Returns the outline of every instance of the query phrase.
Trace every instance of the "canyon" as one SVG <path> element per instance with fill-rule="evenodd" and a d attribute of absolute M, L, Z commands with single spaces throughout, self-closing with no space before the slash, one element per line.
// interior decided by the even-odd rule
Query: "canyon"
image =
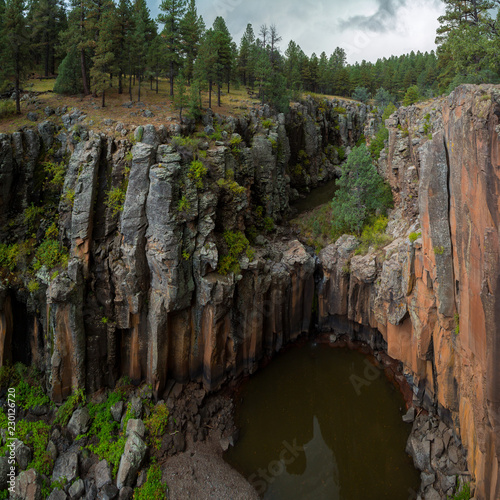
<path fill-rule="evenodd" d="M 112 386 L 122 377 L 151 384 L 155 397 L 161 398 L 169 382 L 201 381 L 208 392 L 218 390 L 226 381 L 254 372 L 262 361 L 315 326 L 319 332 L 345 332 L 355 339 L 368 327 L 381 333 L 388 355 L 400 362 L 419 407 L 433 410 L 452 427 L 466 450 L 469 470 L 476 483 L 476 498 L 500 499 L 500 389 L 498 324 L 500 320 L 500 122 L 500 86 L 460 86 L 449 96 L 397 110 L 386 122 L 390 139 L 376 166 L 391 186 L 395 201 L 387 230 L 392 243 L 357 256 L 358 239 L 347 235 L 315 255 L 287 225 L 291 202 L 305 192 L 337 176 L 343 155 L 366 137 L 369 141 L 381 123 L 381 114 L 370 106 L 350 101 L 307 97 L 287 114 L 273 115 L 267 107 L 234 118 L 207 114 L 204 118 L 205 134 L 192 141 L 179 138 L 195 132 L 190 122 L 170 127 L 139 126 L 130 139 L 84 127 L 77 109 L 63 116 L 64 128 L 46 120 L 35 129 L 0 135 L 0 241 L 15 243 L 28 238 L 23 214 L 33 204 L 43 207 L 43 162 L 65 163 L 64 182 L 57 210 L 58 241 L 69 251 L 68 264 L 55 273 L 43 266 L 36 271 L 37 287 L 29 286 L 32 277 L 24 268 L 4 277 L 0 287 L 0 364 L 20 361 L 34 365 L 45 375 L 45 385 L 53 400 L 60 403 L 79 387 L 90 393 Z M 121 207 L 108 201 L 113 189 L 124 193 Z M 39 243 L 49 226 L 41 216 L 36 236 Z M 232 257 L 232 273 L 219 273 L 222 260 Z M 202 157 L 205 173 L 194 172 L 188 166 Z M 250 246 L 240 237 L 255 232 Z M 215 130 L 221 134 L 215 141 L 208 138 Z"/>

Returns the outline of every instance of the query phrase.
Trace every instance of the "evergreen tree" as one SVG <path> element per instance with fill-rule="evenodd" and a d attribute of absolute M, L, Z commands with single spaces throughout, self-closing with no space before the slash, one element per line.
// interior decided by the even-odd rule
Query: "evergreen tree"
<path fill-rule="evenodd" d="M 163 13 L 158 16 L 158 22 L 164 24 L 162 35 L 166 45 L 166 59 L 169 66 L 170 88 L 170 95 L 174 96 L 174 82 L 175 70 L 181 61 L 182 44 L 181 21 L 183 19 L 186 9 L 186 0 L 161 0 L 160 9 Z"/>
<path fill-rule="evenodd" d="M 217 55 L 215 67 L 216 71 L 216 81 L 218 88 L 218 106 L 221 107 L 221 92 L 222 84 L 226 81 L 228 84 L 228 93 L 229 91 L 229 85 L 233 60 L 232 57 L 231 36 L 223 18 L 219 16 L 215 20 L 213 26 L 213 49 Z"/>
<path fill-rule="evenodd" d="M 285 52 L 284 75 L 286 79 L 288 89 L 291 91 L 293 98 L 298 99 L 301 86 L 301 76 L 299 67 L 299 63 L 301 50 L 299 46 L 292 40 L 291 40 Z"/>
<path fill-rule="evenodd" d="M 110 0 L 102 4 L 102 11 L 97 25 L 98 37 L 95 46 L 95 52 L 92 61 L 93 65 L 90 72 L 91 76 L 92 87 L 95 93 L 102 92 L 102 107 L 105 107 L 105 91 L 110 85 L 110 74 L 111 66 L 115 58 L 113 51 L 113 39 L 112 35 L 115 19 L 115 12 L 114 3 Z"/>
<path fill-rule="evenodd" d="M 212 91 L 213 83 L 217 77 L 217 63 L 218 55 L 215 43 L 213 30 L 211 29 L 207 30 L 202 38 L 198 55 L 195 63 L 194 74 L 195 79 L 200 82 L 204 81 L 208 84 L 209 100 L 209 107 L 211 110 L 212 100 Z"/>
<path fill-rule="evenodd" d="M 386 212 L 388 208 L 392 206 L 392 194 L 390 188 L 383 180 L 372 163 L 372 159 L 365 144 L 353 149 L 347 160 L 341 167 L 341 176 L 337 183 L 338 189 L 332 202 L 332 224 L 335 231 L 340 232 L 353 232 L 360 234 L 363 226 L 369 218 L 379 212 Z"/>
<path fill-rule="evenodd" d="M 202 36 L 205 29 L 205 25 L 202 17 L 198 16 L 196 7 L 195 0 L 190 0 L 185 14 L 181 21 L 180 25 L 182 40 L 183 51 L 185 55 L 184 71 L 188 82 L 190 84 L 193 77 L 194 65 L 198 52 Z"/>
<path fill-rule="evenodd" d="M 132 64 L 131 57 L 133 39 L 133 34 L 135 29 L 133 12 L 130 0 L 119 0 L 116 10 L 114 19 L 115 23 L 113 31 L 113 51 L 115 55 L 115 63 L 118 76 L 118 93 L 123 94 L 123 78 L 127 70 L 131 71 Z"/>
<path fill-rule="evenodd" d="M 369 100 L 370 96 L 370 94 L 367 88 L 363 87 L 356 87 L 352 95 L 352 98 L 361 102 L 365 103 Z"/>
<path fill-rule="evenodd" d="M 2 55 L 2 64 L 5 65 L 7 72 L 12 74 L 14 79 L 14 90 L 16 98 L 16 112 L 20 115 L 20 83 L 28 61 L 29 52 L 28 48 L 29 40 L 26 31 L 26 26 L 24 14 L 25 6 L 24 0 L 7 0 L 5 6 L 5 12 L 3 24 L 3 38 L 5 42 Z"/>
<path fill-rule="evenodd" d="M 56 45 L 60 32 L 66 28 L 66 16 L 64 6 L 59 4 L 58 0 L 38 0 L 32 4 L 33 8 L 32 14 L 31 37 L 33 41 L 32 47 L 41 51 L 43 62 L 45 76 L 55 73 Z"/>
<path fill-rule="evenodd" d="M 178 76 L 176 80 L 174 102 L 175 106 L 179 111 L 180 124 L 182 122 L 182 115 L 183 111 L 189 104 L 189 97 L 187 91 L 187 81 L 182 71 Z"/>
<path fill-rule="evenodd" d="M 148 47 L 155 34 L 155 29 L 154 22 L 151 20 L 149 10 L 145 0 L 135 0 L 134 9 L 135 26 L 134 35 L 135 69 L 137 73 L 139 85 L 138 86 L 138 101 L 141 102 L 141 85 L 144 75 L 147 63 Z"/>
<path fill-rule="evenodd" d="M 383 108 L 386 108 L 389 104 L 394 102 L 394 99 L 389 92 L 382 87 L 380 87 L 377 91 L 374 98 L 377 104 Z"/>
<path fill-rule="evenodd" d="M 239 51 L 238 66 L 238 71 L 244 86 L 249 85 L 253 87 L 255 67 L 254 53 L 255 37 L 253 30 L 252 25 L 248 23 L 246 30 L 241 39 Z"/>

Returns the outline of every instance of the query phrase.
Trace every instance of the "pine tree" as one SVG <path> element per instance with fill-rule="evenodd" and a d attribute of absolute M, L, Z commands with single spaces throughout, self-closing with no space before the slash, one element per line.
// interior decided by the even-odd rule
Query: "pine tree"
<path fill-rule="evenodd" d="M 23 72 L 28 62 L 29 50 L 28 51 L 29 40 L 26 31 L 26 25 L 24 15 L 25 5 L 24 0 L 6 0 L 5 11 L 3 25 L 3 36 L 5 43 L 2 55 L 2 64 L 5 65 L 8 72 L 13 74 L 14 78 L 14 90 L 16 98 L 16 112 L 20 115 L 20 83 L 23 76 Z"/>
<path fill-rule="evenodd" d="M 135 21 L 134 42 L 135 68 L 137 74 L 139 83 L 138 88 L 138 101 L 141 102 L 141 85 L 144 74 L 146 68 L 148 49 L 149 44 L 154 36 L 155 32 L 154 22 L 151 20 L 149 10 L 145 0 L 136 0 L 134 6 L 134 17 Z"/>
<path fill-rule="evenodd" d="M 174 96 L 174 79 L 176 66 L 180 65 L 182 48 L 181 22 L 186 10 L 186 0 L 163 0 L 159 8 L 163 13 L 158 16 L 158 22 L 164 24 L 162 35 L 166 45 L 166 58 L 169 66 L 170 88 L 170 95 Z"/>
<path fill-rule="evenodd" d="M 95 47 L 95 53 L 92 59 L 93 65 L 91 69 L 91 77 L 92 87 L 96 93 L 102 92 L 102 107 L 105 107 L 105 91 L 110 85 L 110 74 L 111 66 L 115 58 L 113 51 L 113 39 L 112 35 L 116 13 L 115 12 L 114 3 L 110 0 L 104 3 L 101 15 L 97 25 L 98 35 L 97 41 Z"/>
<path fill-rule="evenodd" d="M 202 17 L 198 16 L 196 6 L 195 0 L 190 0 L 185 14 L 180 23 L 183 51 L 185 55 L 185 62 L 184 67 L 185 75 L 189 84 L 190 84 L 193 77 L 194 65 L 198 52 L 202 36 L 205 29 L 205 25 Z"/>
<path fill-rule="evenodd" d="M 242 37 L 240 44 L 238 62 L 238 71 L 241 77 L 244 86 L 249 85 L 253 87 L 255 65 L 254 54 L 255 36 L 253 30 L 252 25 L 248 24 L 245 32 Z"/>
<path fill-rule="evenodd" d="M 213 83 L 217 77 L 217 65 L 218 55 L 215 43 L 214 31 L 211 28 L 205 32 L 201 42 L 198 56 L 195 63 L 194 72 L 195 79 L 200 82 L 204 81 L 208 83 L 209 101 L 209 107 L 211 110 L 212 98 L 212 91 Z"/>
<path fill-rule="evenodd" d="M 130 0 L 120 0 L 116 8 L 113 33 L 113 51 L 115 55 L 115 60 L 118 77 L 118 93 L 123 94 L 123 79 L 127 68 L 131 71 L 131 53 L 132 37 L 134 29 L 134 21 L 132 7 Z"/>
<path fill-rule="evenodd" d="M 189 104 L 189 98 L 187 90 L 187 81 L 183 73 L 181 71 L 176 80 L 174 102 L 175 106 L 179 111 L 180 124 L 182 121 L 182 115 L 183 111 Z"/>
<path fill-rule="evenodd" d="M 228 93 L 233 62 L 232 39 L 226 24 L 223 18 L 219 16 L 215 20 L 213 26 L 213 37 L 214 49 L 217 53 L 216 68 L 216 82 L 218 86 L 218 106 L 221 107 L 221 89 L 224 82 L 228 82 Z"/>
<path fill-rule="evenodd" d="M 338 189 L 332 202 L 332 224 L 335 231 L 340 232 L 355 232 L 359 234 L 368 218 L 378 211 L 385 212 L 392 204 L 392 194 L 390 188 L 383 180 L 372 163 L 372 159 L 365 144 L 353 149 L 347 160 L 341 167 L 341 176 L 337 183 Z"/>
<path fill-rule="evenodd" d="M 66 16 L 64 6 L 59 4 L 58 0 L 38 0 L 32 4 L 31 37 L 33 41 L 32 47 L 40 50 L 43 61 L 44 71 L 45 76 L 55 72 L 56 46 L 60 31 L 66 30 Z"/>

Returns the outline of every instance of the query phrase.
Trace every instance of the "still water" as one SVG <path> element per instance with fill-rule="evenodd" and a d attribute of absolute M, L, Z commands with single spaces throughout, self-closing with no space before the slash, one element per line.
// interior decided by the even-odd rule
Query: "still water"
<path fill-rule="evenodd" d="M 237 401 L 236 420 L 241 432 L 237 445 L 226 453 L 225 459 L 248 479 L 265 500 L 404 500 L 414 497 L 411 490 L 418 491 L 419 475 L 404 450 L 411 426 L 402 422 L 401 417 L 404 406 L 403 398 L 381 371 L 373 366 L 374 360 L 358 352 L 310 342 L 304 346 L 293 348 L 277 357 L 266 367 L 253 376 L 242 388 L 240 402 Z"/>
<path fill-rule="evenodd" d="M 293 202 L 292 207 L 298 211 L 297 215 L 307 212 L 323 204 L 331 202 L 337 189 L 336 181 L 335 179 L 325 183 L 321 186 L 312 190 L 306 197 Z"/>

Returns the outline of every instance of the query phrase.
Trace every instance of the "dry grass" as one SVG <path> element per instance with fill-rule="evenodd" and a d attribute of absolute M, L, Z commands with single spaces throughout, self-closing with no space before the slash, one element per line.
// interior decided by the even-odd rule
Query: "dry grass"
<path fill-rule="evenodd" d="M 103 124 L 104 119 L 111 119 L 123 123 L 128 130 L 132 130 L 139 125 L 152 124 L 156 126 L 167 125 L 179 119 L 179 112 L 175 108 L 169 94 L 169 80 L 160 78 L 158 94 L 154 82 L 152 91 L 149 82 L 141 84 L 141 100 L 143 107 L 137 106 L 138 88 L 137 82 L 133 88 L 132 95 L 134 104 L 132 108 L 122 107 L 125 103 L 130 102 L 128 86 L 124 87 L 124 93 L 120 95 L 116 87 L 117 83 L 106 92 L 106 108 L 101 108 L 101 96 L 63 96 L 51 92 L 56 79 L 34 79 L 25 83 L 23 89 L 36 94 L 37 105 L 25 101 L 21 102 L 21 115 L 13 116 L 0 120 L 0 132 L 11 133 L 25 126 L 35 126 L 34 122 L 27 120 L 26 115 L 30 110 L 38 113 L 39 123 L 45 119 L 44 108 L 48 106 L 55 108 L 65 106 L 78 109 L 88 116 L 83 124 L 93 121 L 92 129 L 112 134 L 114 128 Z M 250 98 L 245 88 L 231 89 L 229 94 L 222 92 L 221 107 L 217 106 L 217 93 L 212 91 L 212 110 L 221 115 L 241 115 L 253 108 L 257 108 L 261 105 L 258 100 Z M 208 92 L 202 92 L 202 101 L 204 109 L 208 109 Z M 142 111 L 148 109 L 156 116 L 149 118 L 142 116 Z M 50 119 L 57 123 L 61 123 L 60 118 L 52 114 Z"/>

